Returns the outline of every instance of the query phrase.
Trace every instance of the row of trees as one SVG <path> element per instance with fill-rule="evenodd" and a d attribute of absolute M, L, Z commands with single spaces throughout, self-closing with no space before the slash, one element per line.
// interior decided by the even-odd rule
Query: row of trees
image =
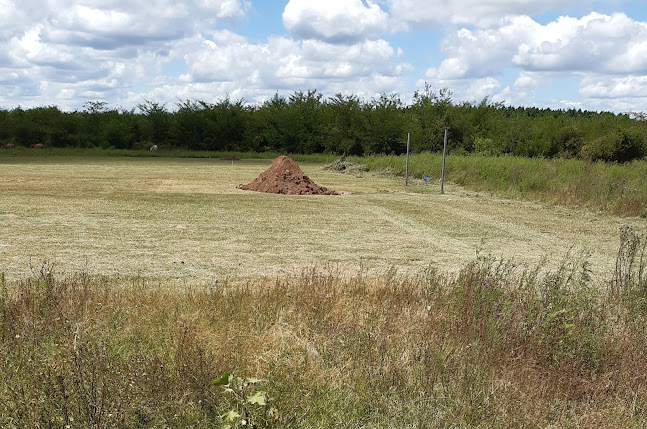
<path fill-rule="evenodd" d="M 154 143 L 161 148 L 184 148 L 194 150 L 227 151 L 272 151 L 292 153 L 308 153 L 327 152 L 356 155 L 380 153 L 403 153 L 406 149 L 407 130 L 411 130 L 412 151 L 438 151 L 442 149 L 444 130 L 449 130 L 449 150 L 493 155 L 510 154 L 532 157 L 580 157 L 585 159 L 621 162 L 642 158 L 647 154 L 647 123 L 644 116 L 583 111 L 509 107 L 484 99 L 481 103 L 454 102 L 450 91 L 445 89 L 435 92 L 427 85 L 424 90 L 415 92 L 410 104 L 404 104 L 398 95 L 387 95 L 365 102 L 353 95 L 338 94 L 326 100 L 318 91 L 298 91 L 286 98 L 277 94 L 263 105 L 250 105 L 241 100 L 233 101 L 228 98 L 214 103 L 189 100 L 179 101 L 174 108 L 148 100 L 131 110 L 109 108 L 104 102 L 87 102 L 82 111 L 64 112 L 53 106 L 28 109 L 0 110 L 0 142 L 26 146 L 37 143 L 55 147 L 97 147 L 125 149 L 143 149 Z"/>

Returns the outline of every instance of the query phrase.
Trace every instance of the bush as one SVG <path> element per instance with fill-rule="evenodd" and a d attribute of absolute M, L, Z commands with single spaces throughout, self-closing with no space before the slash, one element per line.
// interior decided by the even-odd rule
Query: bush
<path fill-rule="evenodd" d="M 566 126 L 558 130 L 556 134 L 551 140 L 548 152 L 548 156 L 552 157 L 555 156 L 567 158 L 576 157 L 580 152 L 582 144 L 582 134 L 579 129 L 572 126 Z"/>
<path fill-rule="evenodd" d="M 639 132 L 626 130 L 622 132 L 614 132 L 606 134 L 584 145 L 581 150 L 581 157 L 586 160 L 593 161 L 618 162 L 622 163 L 643 158 L 646 153 L 645 139 Z"/>
<path fill-rule="evenodd" d="M 492 156 L 501 155 L 503 152 L 502 148 L 495 147 L 494 141 L 490 138 L 477 137 L 474 141 L 473 149 L 474 153 L 483 155 Z"/>

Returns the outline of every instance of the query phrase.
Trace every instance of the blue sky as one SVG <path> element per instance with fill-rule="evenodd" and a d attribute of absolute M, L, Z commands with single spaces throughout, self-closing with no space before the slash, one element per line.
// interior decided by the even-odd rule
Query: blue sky
<path fill-rule="evenodd" d="M 105 101 L 109 106 L 129 109 L 146 100 L 164 103 L 172 110 L 179 100 L 201 100 L 211 102 L 228 97 L 257 104 L 279 94 L 316 89 L 328 97 L 337 93 L 354 94 L 367 101 L 384 93 L 397 93 L 406 102 L 427 83 L 436 91 L 449 87 L 456 102 L 478 102 L 485 98 L 508 105 L 599 110 L 622 112 L 647 111 L 647 2 L 574 0 L 564 6 L 563 0 L 459 0 L 286 0 L 198 0 L 183 2 L 169 0 L 0 0 L 0 108 L 56 105 L 67 110 L 81 109 L 85 101 Z"/>

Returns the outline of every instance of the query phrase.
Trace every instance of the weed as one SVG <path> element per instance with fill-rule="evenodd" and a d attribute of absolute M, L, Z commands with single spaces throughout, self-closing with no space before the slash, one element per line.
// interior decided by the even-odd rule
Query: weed
<path fill-rule="evenodd" d="M 322 166 L 323 169 L 351 174 L 361 177 L 362 173 L 366 172 L 368 169 L 364 164 L 355 162 L 351 162 L 347 160 L 345 155 L 339 158 L 331 163 Z"/>
<path fill-rule="evenodd" d="M 262 380 L 255 378 L 243 378 L 225 373 L 213 381 L 213 385 L 222 387 L 223 391 L 230 396 L 231 408 L 221 414 L 224 425 L 224 428 L 241 427 L 261 427 L 265 428 L 272 427 L 279 418 L 278 410 L 269 405 L 269 399 L 267 393 L 258 386 Z"/>
<path fill-rule="evenodd" d="M 647 315 L 647 236 L 637 232 L 635 228 L 630 226 L 624 226 L 620 228 L 620 244 L 616 262 L 615 270 L 613 279 L 611 283 L 611 293 L 613 297 L 621 300 L 626 306 L 632 316 L 638 316 L 644 319 Z"/>

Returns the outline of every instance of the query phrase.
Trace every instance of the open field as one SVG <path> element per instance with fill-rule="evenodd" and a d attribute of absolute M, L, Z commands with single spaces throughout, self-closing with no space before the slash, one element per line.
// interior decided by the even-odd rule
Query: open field
<path fill-rule="evenodd" d="M 300 165 L 317 183 L 345 193 L 340 196 L 296 197 L 240 191 L 235 185 L 249 182 L 269 165 L 270 160 L 223 161 L 212 159 L 56 157 L 0 157 L 0 426 L 4 428 L 160 428 L 267 427 L 284 428 L 377 427 L 502 428 L 644 428 L 647 424 L 647 246 L 643 218 L 619 218 L 592 211 L 504 199 L 447 185 L 445 196 L 438 195 L 438 186 L 417 180 L 407 189 L 396 177 L 364 173 L 362 177 L 322 170 L 317 162 Z M 534 265 L 545 255 L 547 269 L 527 269 L 496 257 Z M 614 277 L 616 254 L 621 263 Z"/>
<path fill-rule="evenodd" d="M 448 183 L 441 197 L 438 186 L 415 180 L 406 189 L 398 178 L 366 173 L 359 177 L 322 170 L 319 164 L 300 163 L 303 171 L 319 184 L 344 193 L 340 196 L 289 196 L 264 194 L 238 190 L 236 185 L 250 182 L 269 165 L 269 160 L 224 161 L 211 159 L 40 157 L 0 157 L 0 268 L 10 280 L 30 275 L 30 266 L 38 267 L 46 259 L 63 272 L 87 271 L 104 275 L 141 276 L 204 284 L 226 276 L 242 278 L 300 272 L 304 267 L 332 263 L 336 268 L 357 270 L 360 265 L 380 273 L 395 265 L 401 272 L 419 272 L 431 263 L 442 269 L 457 270 L 476 257 L 476 251 L 533 265 L 545 257 L 558 262 L 570 249 L 590 252 L 593 271 L 612 273 L 618 242 L 618 229 L 622 224 L 644 225 L 644 219 L 615 217 L 577 209 L 496 198 L 487 194 L 471 192 Z"/>

